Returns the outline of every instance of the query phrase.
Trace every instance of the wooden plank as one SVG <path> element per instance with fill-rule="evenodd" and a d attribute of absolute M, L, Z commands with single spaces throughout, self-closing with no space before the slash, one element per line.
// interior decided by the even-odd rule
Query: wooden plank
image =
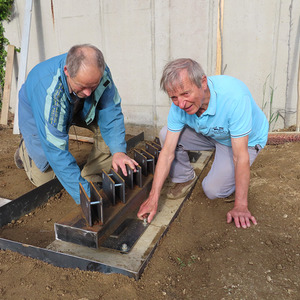
<path fill-rule="evenodd" d="M 10 99 L 11 89 L 12 75 L 13 69 L 14 51 L 15 47 L 12 45 L 8 45 L 7 53 L 7 57 L 5 75 L 5 81 L 3 97 L 2 102 L 1 119 L 0 124 L 5 125 L 9 124 L 8 123 L 8 115 Z"/>
<path fill-rule="evenodd" d="M 299 132 L 300 130 L 300 54 L 299 54 L 298 71 L 298 75 L 297 92 L 297 110 L 296 127 L 296 131 Z"/>
<path fill-rule="evenodd" d="M 223 70 L 222 69 L 222 50 L 223 26 L 223 16 L 224 4 L 224 0 L 219 0 L 218 3 L 218 14 L 217 40 L 217 46 L 216 65 L 216 74 L 214 75 L 221 75 Z"/>
<path fill-rule="evenodd" d="M 69 134 L 69 139 L 72 140 L 80 141 L 81 142 L 94 143 L 94 138 L 90 137 L 81 136 Z"/>

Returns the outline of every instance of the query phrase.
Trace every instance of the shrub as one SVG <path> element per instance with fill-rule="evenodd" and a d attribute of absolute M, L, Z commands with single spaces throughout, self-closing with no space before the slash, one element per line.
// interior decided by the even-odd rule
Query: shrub
<path fill-rule="evenodd" d="M 11 14 L 12 10 L 12 7 L 14 0 L 0 0 L 0 106 L 1 108 L 2 100 L 2 96 L 4 87 L 5 73 L 4 67 L 5 69 L 6 59 L 7 53 L 5 49 L 6 46 L 9 42 L 7 38 L 5 38 L 4 34 L 5 30 L 3 26 L 3 21 L 7 20 L 8 22 L 10 19 Z"/>

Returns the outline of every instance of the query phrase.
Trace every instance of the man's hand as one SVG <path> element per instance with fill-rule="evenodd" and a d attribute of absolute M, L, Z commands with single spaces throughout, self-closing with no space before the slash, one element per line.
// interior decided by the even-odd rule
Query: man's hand
<path fill-rule="evenodd" d="M 118 152 L 114 154 L 112 158 L 112 165 L 113 169 L 117 172 L 118 171 L 118 167 L 120 167 L 124 175 L 127 176 L 126 164 L 128 164 L 131 169 L 135 172 L 136 171 L 136 167 L 134 166 L 138 166 L 138 163 L 134 160 L 132 159 L 124 153 L 122 152 Z"/>
<path fill-rule="evenodd" d="M 147 222 L 150 223 L 156 214 L 158 203 L 159 202 L 152 199 L 150 199 L 150 197 L 144 202 L 143 202 L 137 214 L 138 218 L 142 220 L 147 217 Z"/>
<path fill-rule="evenodd" d="M 257 222 L 254 216 L 252 216 L 250 212 L 246 206 L 235 206 L 232 210 L 227 213 L 227 223 L 231 223 L 233 219 L 237 228 L 243 227 L 241 228 L 246 228 L 251 226 L 251 224 L 250 220 L 252 221 L 254 225 L 257 225 Z"/>

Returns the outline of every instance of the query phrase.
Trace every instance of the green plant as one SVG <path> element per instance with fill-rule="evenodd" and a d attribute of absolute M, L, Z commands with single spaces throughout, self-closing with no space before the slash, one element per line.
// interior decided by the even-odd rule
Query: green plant
<path fill-rule="evenodd" d="M 266 79 L 263 86 L 263 94 L 262 109 L 264 112 L 267 107 L 267 105 L 269 105 L 268 109 L 268 115 L 269 127 L 271 130 L 271 125 L 273 122 L 273 127 L 274 127 L 280 115 L 280 112 L 277 110 L 275 113 L 273 110 L 274 91 L 274 88 L 270 86 L 268 87 L 270 88 L 269 93 L 269 99 L 267 100 L 265 100 L 266 96 L 267 84 L 269 76 L 270 78 L 270 73 L 266 78 Z"/>
<path fill-rule="evenodd" d="M 270 94 L 270 98 L 269 113 L 269 125 L 271 128 L 271 124 L 274 122 L 274 126 L 275 125 L 280 115 L 279 111 L 275 112 L 272 111 L 273 102 L 274 90 L 271 86 L 270 88 L 271 90 Z"/>
<path fill-rule="evenodd" d="M 3 21 L 8 20 L 8 22 L 11 15 L 11 10 L 14 0 L 0 0 L 0 93 L 1 97 L 0 106 L 1 108 L 2 100 L 2 95 L 4 86 L 5 72 L 4 68 L 6 63 L 6 59 L 7 53 L 5 49 L 5 47 L 9 42 L 7 38 L 5 38 L 4 34 L 5 30 L 3 26 Z"/>
<path fill-rule="evenodd" d="M 182 268 L 186 266 L 186 265 L 183 261 L 183 260 L 178 257 L 177 256 L 177 260 L 178 262 L 180 267 Z"/>
<path fill-rule="evenodd" d="M 179 264 L 180 268 L 182 268 L 188 266 L 190 267 L 194 262 L 195 264 L 195 262 L 197 258 L 195 255 L 191 255 L 190 258 L 191 259 L 188 259 L 187 265 L 181 258 L 177 257 L 177 260 Z"/>

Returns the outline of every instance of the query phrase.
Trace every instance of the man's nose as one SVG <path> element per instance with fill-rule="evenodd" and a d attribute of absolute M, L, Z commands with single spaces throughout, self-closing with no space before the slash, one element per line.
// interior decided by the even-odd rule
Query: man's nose
<path fill-rule="evenodd" d="M 86 88 L 82 91 L 86 97 L 89 97 L 91 95 L 92 91 L 92 89 L 90 88 Z"/>
<path fill-rule="evenodd" d="M 186 102 L 183 97 L 179 97 L 178 100 L 178 105 L 182 110 L 185 106 L 185 102 Z"/>

